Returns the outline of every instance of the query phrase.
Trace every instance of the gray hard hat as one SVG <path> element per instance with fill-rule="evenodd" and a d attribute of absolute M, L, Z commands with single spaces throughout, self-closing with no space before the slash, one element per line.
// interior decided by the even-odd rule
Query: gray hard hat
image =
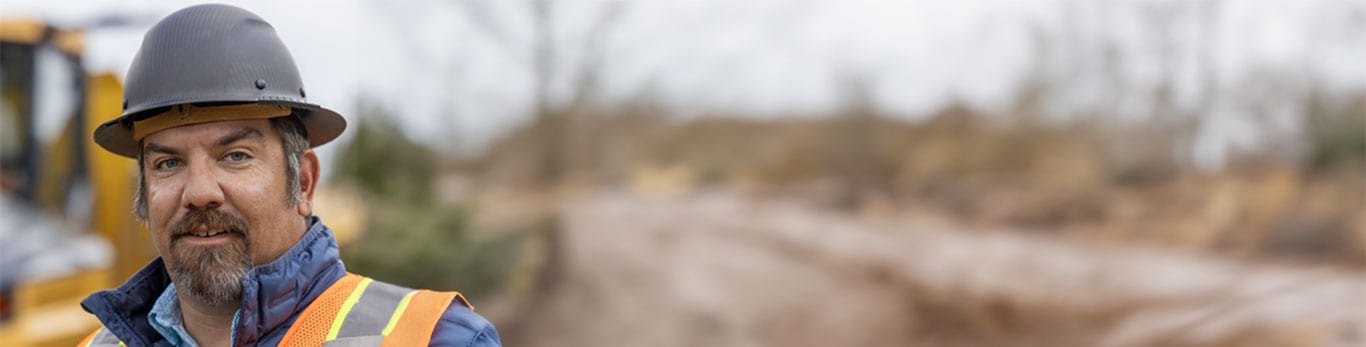
<path fill-rule="evenodd" d="M 189 7 L 170 14 L 152 27 L 145 35 L 142 44 L 129 69 L 124 94 L 123 114 L 100 125 L 94 132 L 94 141 L 110 152 L 127 157 L 136 157 L 140 151 L 138 138 L 134 138 L 133 123 L 159 115 L 176 105 L 224 105 L 253 103 L 288 107 L 292 116 L 298 117 L 308 133 L 310 147 L 321 145 L 338 137 L 346 127 L 346 120 L 338 113 L 307 101 L 299 72 L 290 54 L 271 26 L 257 15 L 240 8 L 216 3 Z"/>

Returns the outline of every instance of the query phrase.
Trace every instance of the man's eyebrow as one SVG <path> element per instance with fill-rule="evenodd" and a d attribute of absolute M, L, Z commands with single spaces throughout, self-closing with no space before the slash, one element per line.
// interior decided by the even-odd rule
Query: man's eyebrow
<path fill-rule="evenodd" d="M 257 129 L 247 127 L 249 128 L 243 128 L 233 133 L 221 138 L 217 141 L 217 146 L 225 146 L 241 140 L 250 138 L 259 140 L 264 138 L 263 134 Z"/>
<path fill-rule="evenodd" d="M 173 156 L 181 154 L 180 150 L 168 146 L 164 146 L 156 143 L 148 142 L 144 144 L 144 153 L 161 153 L 171 155 Z"/>

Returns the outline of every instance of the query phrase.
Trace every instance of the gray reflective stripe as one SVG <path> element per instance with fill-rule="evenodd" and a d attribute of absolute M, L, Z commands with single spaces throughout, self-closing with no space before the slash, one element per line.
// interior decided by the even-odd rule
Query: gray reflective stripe
<path fill-rule="evenodd" d="M 120 346 L 121 343 L 115 335 L 110 332 L 105 328 L 101 327 L 99 331 L 87 346 L 95 347 L 97 346 L 102 347 Z"/>
<path fill-rule="evenodd" d="M 380 346 L 385 336 L 373 335 L 371 336 L 365 336 L 353 337 L 339 338 L 327 341 L 323 343 L 323 347 L 363 347 Z"/>
<path fill-rule="evenodd" d="M 344 319 L 337 336 L 337 340 L 350 337 L 375 336 L 382 337 L 383 330 L 395 312 L 402 298 L 414 290 L 378 281 L 374 281 L 369 285 Z"/>

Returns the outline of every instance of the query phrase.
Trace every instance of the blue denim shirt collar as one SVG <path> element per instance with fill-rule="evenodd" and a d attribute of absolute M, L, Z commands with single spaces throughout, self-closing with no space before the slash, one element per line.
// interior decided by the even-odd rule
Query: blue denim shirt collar
<path fill-rule="evenodd" d="M 171 283 L 156 301 L 148 316 L 148 320 L 152 327 L 173 346 L 198 347 L 196 340 L 190 335 L 184 326 L 182 313 L 179 304 L 176 287 Z M 240 309 L 235 312 L 232 324 L 233 328 L 232 335 L 235 341 L 236 327 L 242 311 Z"/>
<path fill-rule="evenodd" d="M 155 330 L 173 346 L 180 346 L 197 347 L 197 344 L 184 327 L 180 308 L 178 303 L 176 287 L 172 284 L 167 287 L 156 301 L 147 317 L 151 327 Z"/>

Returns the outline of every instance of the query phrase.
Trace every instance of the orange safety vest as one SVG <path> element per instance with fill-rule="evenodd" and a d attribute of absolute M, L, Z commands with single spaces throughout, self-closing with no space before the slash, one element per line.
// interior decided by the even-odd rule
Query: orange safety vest
<path fill-rule="evenodd" d="M 415 290 L 373 280 L 364 276 L 348 273 L 344 277 L 334 283 L 303 310 L 278 344 L 282 346 L 424 346 L 428 344 L 436 325 L 452 300 L 459 299 L 461 304 L 474 309 L 459 292 L 439 292 L 427 290 Z M 86 338 L 79 346 L 124 346 L 123 342 L 102 327 Z"/>

